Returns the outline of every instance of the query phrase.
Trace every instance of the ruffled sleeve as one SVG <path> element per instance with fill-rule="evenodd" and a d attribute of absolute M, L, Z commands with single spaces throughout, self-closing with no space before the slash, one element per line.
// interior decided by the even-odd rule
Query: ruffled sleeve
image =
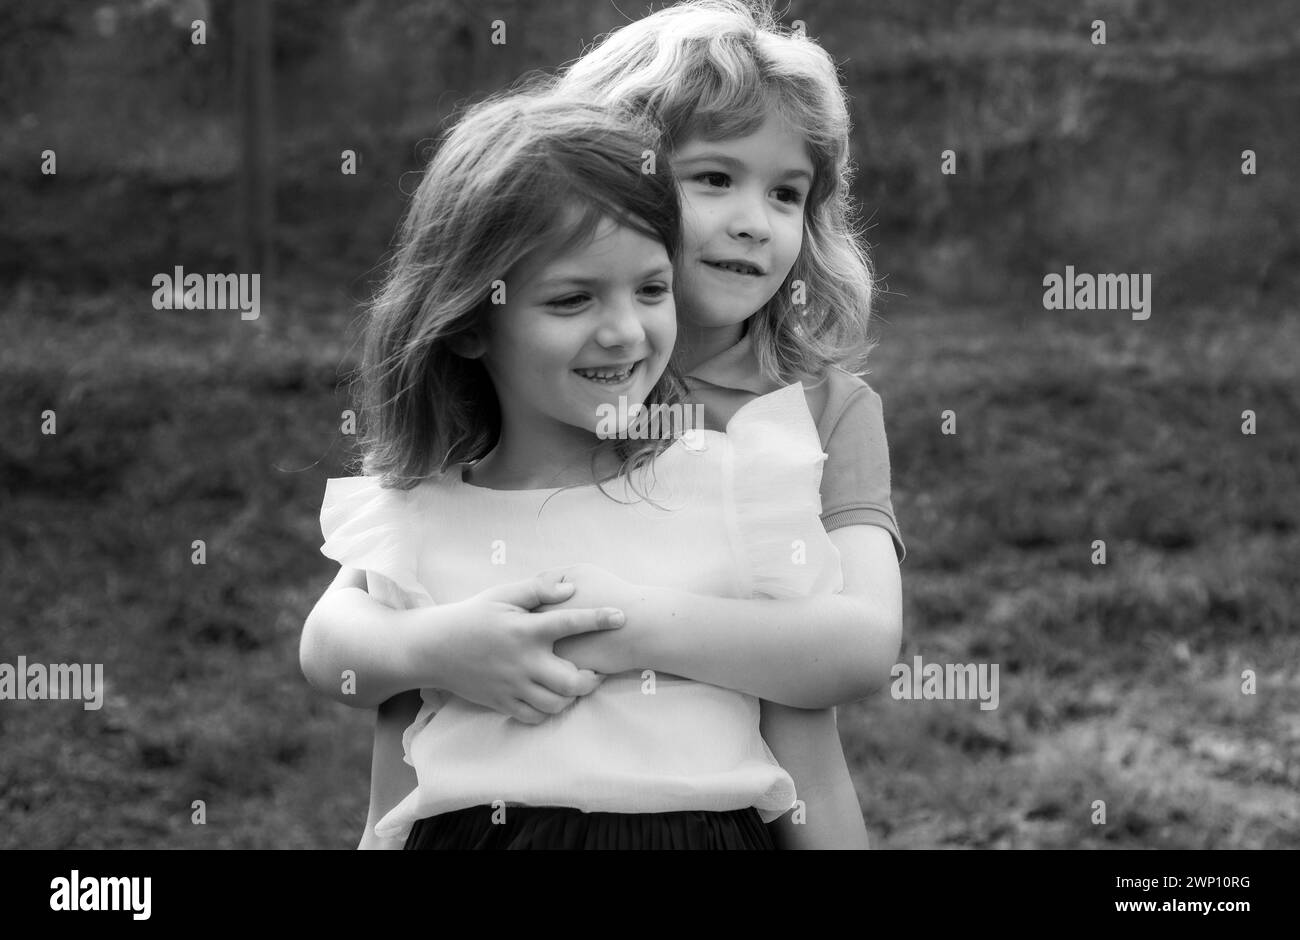
<path fill-rule="evenodd" d="M 377 477 L 328 478 L 320 516 L 321 529 L 325 540 L 320 552 L 343 565 L 367 572 L 367 591 L 379 602 L 395 609 L 408 609 L 435 605 L 434 599 L 418 578 L 418 558 L 423 544 L 414 520 L 418 517 L 414 492 L 382 487 Z M 422 689 L 423 704 L 415 720 L 402 735 L 406 763 L 411 763 L 409 747 L 413 734 L 426 724 L 445 702 L 446 694 L 436 689 Z"/>
<path fill-rule="evenodd" d="M 396 609 L 406 609 L 433 605 L 433 598 L 417 578 L 417 563 L 421 546 L 419 534 L 413 522 L 413 492 L 381 487 L 378 477 L 360 476 L 328 479 L 320 516 L 321 529 L 325 540 L 320 552 L 344 566 L 367 571 L 368 591 L 378 601 Z"/>
<path fill-rule="evenodd" d="M 740 554 L 748 573 L 751 596 L 785 598 L 841 591 L 843 584 L 839 553 L 820 522 L 820 486 L 825 455 L 801 385 L 797 383 L 755 399 L 737 411 L 726 429 L 732 452 L 732 490 Z"/>

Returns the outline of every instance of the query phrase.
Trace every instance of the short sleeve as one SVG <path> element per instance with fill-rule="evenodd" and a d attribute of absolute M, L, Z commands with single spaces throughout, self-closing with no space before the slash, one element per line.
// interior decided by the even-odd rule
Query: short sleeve
<path fill-rule="evenodd" d="M 891 502 L 890 466 L 881 399 L 877 393 L 864 383 L 854 379 L 854 386 L 846 395 L 833 390 L 825 408 L 818 420 L 818 430 L 827 455 L 822 482 L 822 520 L 827 532 L 849 525 L 870 524 L 885 528 L 893 538 L 899 561 L 905 557 L 905 548 Z"/>
<path fill-rule="evenodd" d="M 435 601 L 417 578 L 417 563 L 421 547 L 419 533 L 414 523 L 412 491 L 381 487 L 378 476 L 328 479 L 319 522 L 325 540 L 320 552 L 341 565 L 366 571 L 369 591 L 378 601 L 396 609 L 430 606 Z"/>
<path fill-rule="evenodd" d="M 749 588 L 754 596 L 782 598 L 839 592 L 843 585 L 839 554 L 820 522 L 821 498 L 819 492 L 824 456 L 801 384 L 796 384 L 752 400 L 736 413 L 726 429 L 732 448 L 732 490 L 739 547 L 751 576 Z"/>

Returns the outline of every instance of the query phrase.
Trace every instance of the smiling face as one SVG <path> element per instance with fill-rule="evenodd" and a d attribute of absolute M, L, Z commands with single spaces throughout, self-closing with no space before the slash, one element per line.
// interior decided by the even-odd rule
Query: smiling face
<path fill-rule="evenodd" d="M 502 415 L 499 445 L 476 470 L 501 481 L 551 480 L 554 474 L 590 457 L 603 404 L 617 406 L 621 395 L 630 405 L 643 403 L 664 372 L 674 345 L 676 326 L 672 263 L 661 242 L 602 218 L 592 238 L 557 257 L 526 260 L 506 278 L 506 304 L 490 307 L 480 357 L 494 384 Z"/>
<path fill-rule="evenodd" d="M 683 251 L 675 289 L 680 327 L 679 343 L 683 348 L 682 366 L 688 368 L 734 344 L 743 333 L 742 324 L 778 292 L 798 257 L 803 242 L 804 206 L 812 185 L 814 169 L 802 136 L 772 112 L 760 128 L 746 137 L 715 141 L 692 138 L 677 148 L 672 159 L 683 203 Z"/>

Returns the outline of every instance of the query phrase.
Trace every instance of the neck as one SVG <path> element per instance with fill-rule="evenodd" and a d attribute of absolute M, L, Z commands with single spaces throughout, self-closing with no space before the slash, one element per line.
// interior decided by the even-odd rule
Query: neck
<path fill-rule="evenodd" d="M 686 373 L 741 341 L 747 330 L 747 320 L 740 323 L 716 327 L 699 327 L 688 324 L 679 324 L 674 356 L 679 369 Z"/>
<path fill-rule="evenodd" d="M 465 475 L 476 485 L 496 489 L 540 489 L 590 484 L 617 471 L 618 458 L 593 434 L 558 422 L 543 430 L 529 423 L 516 428 L 513 422 L 504 421 L 497 445 Z"/>

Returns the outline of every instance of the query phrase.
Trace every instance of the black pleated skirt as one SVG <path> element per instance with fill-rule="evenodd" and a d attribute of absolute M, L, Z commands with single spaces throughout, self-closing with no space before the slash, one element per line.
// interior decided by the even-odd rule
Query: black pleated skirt
<path fill-rule="evenodd" d="M 513 806 L 495 810 L 490 806 L 477 806 L 417 820 L 403 848 L 410 850 L 638 850 L 665 849 L 710 850 L 775 850 L 775 844 L 755 808 L 725 812 L 697 811 L 635 814 L 607 813 L 585 813 L 574 808 Z M 499 821 L 493 822 L 495 812 Z"/>

